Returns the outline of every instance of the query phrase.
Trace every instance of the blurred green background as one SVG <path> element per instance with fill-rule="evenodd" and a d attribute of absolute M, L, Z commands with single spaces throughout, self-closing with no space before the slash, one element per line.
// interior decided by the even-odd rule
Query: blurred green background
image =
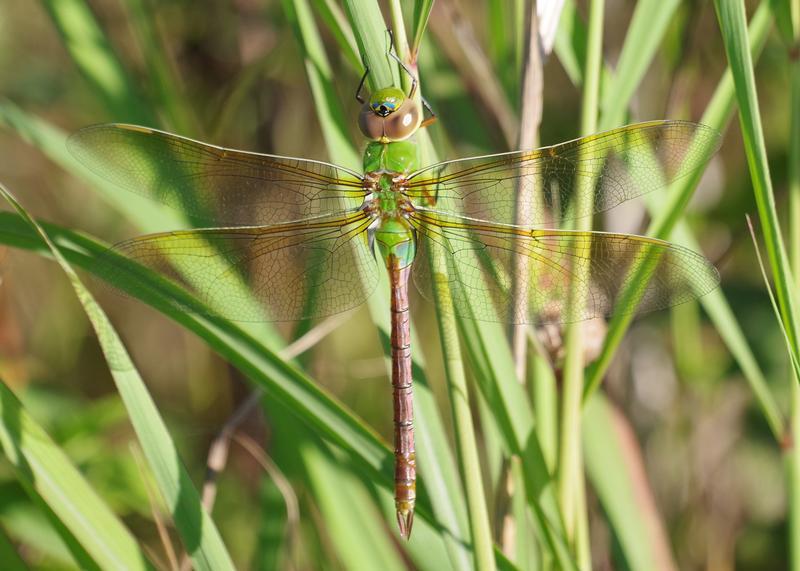
<path fill-rule="evenodd" d="M 132 81 L 118 87 L 153 105 L 111 107 L 77 64 L 47 7 L 85 5 L 79 2 L 0 2 L 0 178 L 35 217 L 112 242 L 140 234 L 113 202 L 94 192 L 23 137 L 12 119 L 19 112 L 69 132 L 87 124 L 112 121 L 145 123 L 225 146 L 328 161 L 300 45 L 282 3 L 274 0 L 148 1 L 93 0 L 87 4 Z M 643 468 L 634 495 L 644 506 L 652 499 L 669 550 L 664 569 L 789 569 L 787 493 L 782 455 L 739 368 L 697 302 L 637 319 L 617 354 L 602 387 L 618 413 L 629 463 Z M 56 265 L 27 251 L 0 247 L 0 375 L 146 548 L 166 561 L 132 443 L 132 430 L 90 326 L 70 286 Z M 309 470 L 309 450 L 327 449 L 280 408 L 267 406 L 248 417 L 241 430 L 259 443 L 292 485 L 300 516 L 286 537 L 285 499 L 280 488 L 247 451 L 235 443 L 219 480 L 214 518 L 238 569 L 357 569 L 332 535 L 315 479 L 330 477 Z M 141 303 L 92 287 L 123 339 L 167 423 L 191 476 L 200 487 L 211 440 L 252 388 L 245 378 L 192 334 Z M 719 154 L 712 160 L 686 214 L 706 256 L 721 270 L 723 290 L 780 407 L 788 414 L 791 374 L 783 339 L 767 295 L 744 216 L 756 209 L 737 121 L 732 123 Z M 435 7 L 420 55 L 422 85 L 440 121 L 429 130 L 442 159 L 509 150 L 497 116 L 482 97 L 479 81 L 458 59 L 464 57 L 453 23 L 469 28 L 493 65 L 504 106 L 513 117 L 518 107 L 518 77 L 513 55 L 495 46 L 489 1 L 446 2 Z M 727 63 L 712 2 L 690 1 L 678 5 L 656 55 L 631 103 L 630 119 L 700 118 Z M 358 309 L 337 323 L 337 328 L 302 357 L 307 372 L 388 440 L 392 441 L 390 388 L 380 343 L 367 309 Z M 778 212 L 786 213 L 790 95 L 787 46 L 774 31 L 768 38 L 755 70 Z M 28 498 L 4 459 L 0 461 L 0 527 L 33 569 L 69 569 L 75 565 L 39 505 Z M 555 53 L 544 64 L 542 145 L 578 137 L 581 96 Z M 361 75 L 326 25 L 320 25 L 352 141 L 361 146 L 354 123 L 359 108 L 352 95 Z M 596 569 L 628 568 L 606 514 L 589 484 L 588 499 L 592 560 Z M 434 393 L 446 400 L 437 331 L 431 306 L 414 294 L 412 306 Z M 606 3 L 603 52 L 608 65 L 615 66 L 636 3 L 614 0 Z M 639 202 L 615 209 L 603 217 L 604 229 L 640 233 L 646 228 L 647 213 Z M 394 551 L 393 521 L 366 501 L 368 516 Z M 152 57 L 158 57 L 166 77 L 178 78 L 174 99 L 166 98 L 153 75 Z M 418 557 L 393 559 L 401 567 L 419 567 Z M 502 546 L 500 508 L 490 514 Z M 134 196 L 119 190 L 118 202 L 134 201 Z M 143 21 L 152 25 L 153 38 L 142 30 Z M 276 423 L 298 430 L 275 432 Z M 312 3 L 318 16 L 327 2 Z M 368 486 L 356 488 L 355 494 L 371 493 Z M 281 328 L 291 338 L 292 325 Z"/>

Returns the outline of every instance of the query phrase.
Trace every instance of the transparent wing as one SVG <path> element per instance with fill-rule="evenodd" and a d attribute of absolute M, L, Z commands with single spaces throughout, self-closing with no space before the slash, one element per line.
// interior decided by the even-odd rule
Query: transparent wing
<path fill-rule="evenodd" d="M 209 222 L 213 225 L 238 226 L 274 224 L 353 209 L 363 202 L 364 194 L 359 173 L 322 162 L 260 154 L 222 148 L 149 128 L 119 124 L 105 124 L 83 128 L 68 139 L 68 148 L 77 159 L 97 174 L 121 187 L 180 209 L 195 220 Z"/>
<path fill-rule="evenodd" d="M 290 321 L 333 314 L 355 307 L 366 299 L 377 283 L 377 265 L 368 247 L 366 230 L 371 220 L 362 211 L 345 215 L 315 218 L 299 223 L 247 228 L 213 228 L 146 235 L 116 244 L 101 260 L 99 276 L 111 284 L 141 283 L 140 270 L 131 260 L 154 270 L 191 291 L 209 307 L 181 306 L 183 310 L 222 316 L 238 321 Z"/>
<path fill-rule="evenodd" d="M 533 151 L 522 151 L 444 162 L 411 174 L 408 193 L 417 207 L 496 223 L 559 227 L 562 222 L 576 217 L 574 206 L 578 180 L 591 181 L 595 212 L 605 211 L 625 201 L 663 187 L 701 167 L 719 146 L 719 134 L 708 126 L 682 121 L 655 121 L 632 125 Z M 521 218 L 515 221 L 515 208 L 520 208 Z"/>
<path fill-rule="evenodd" d="M 614 311 L 642 313 L 672 306 L 703 295 L 719 284 L 718 272 L 706 258 L 687 249 L 662 241 L 633 235 L 555 230 L 539 230 L 487 224 L 417 211 L 412 217 L 419 239 L 418 253 L 412 270 L 414 281 L 423 296 L 432 300 L 433 270 L 446 274 L 456 313 L 468 318 L 515 323 L 563 323 L 611 315 Z M 621 292 L 632 284 L 638 284 L 634 291 L 642 296 L 638 305 L 616 304 Z M 577 310 L 568 308 L 571 291 L 585 302 Z M 521 303 L 514 303 L 513 287 L 519 288 Z M 525 262 L 525 267 L 514 259 L 515 250 Z"/>

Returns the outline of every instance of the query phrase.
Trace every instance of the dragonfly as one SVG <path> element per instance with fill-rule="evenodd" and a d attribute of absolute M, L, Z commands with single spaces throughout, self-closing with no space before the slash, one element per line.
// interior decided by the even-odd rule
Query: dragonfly
<path fill-rule="evenodd" d="M 430 166 L 422 165 L 417 134 L 427 121 L 414 79 L 408 93 L 395 86 L 380 88 L 363 99 L 357 123 L 366 140 L 361 172 L 321 161 L 234 150 L 137 125 L 105 124 L 86 127 L 73 134 L 67 143 L 74 156 L 91 170 L 119 186 L 184 211 L 195 228 L 136 237 L 113 246 L 110 252 L 148 267 L 190 289 L 210 314 L 241 321 L 297 321 L 340 313 L 362 304 L 377 286 L 382 264 L 388 272 L 390 293 L 395 506 L 400 535 L 409 539 L 415 510 L 417 468 L 414 443 L 409 287 L 412 280 L 424 298 L 436 302 L 436 288 L 446 287 L 452 303 L 443 309 L 465 318 L 523 324 L 562 323 L 609 316 L 614 312 L 644 313 L 700 297 L 718 286 L 719 274 L 703 255 L 665 241 L 636 235 L 569 229 L 576 219 L 587 215 L 578 204 L 590 204 L 588 215 L 604 211 L 698 171 L 720 143 L 718 134 L 709 127 L 686 121 L 654 121 L 639 123 L 543 148 L 447 161 Z M 636 303 L 617 306 L 619 295 L 634 286 Z M 647 279 L 635 279 L 637 268 L 648 265 Z"/>

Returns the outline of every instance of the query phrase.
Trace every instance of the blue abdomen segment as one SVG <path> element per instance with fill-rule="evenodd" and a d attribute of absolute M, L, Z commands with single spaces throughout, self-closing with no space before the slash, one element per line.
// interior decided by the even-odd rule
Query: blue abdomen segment
<path fill-rule="evenodd" d="M 392 261 L 396 259 L 397 268 L 401 269 L 410 266 L 414 259 L 416 252 L 416 244 L 413 230 L 409 222 L 402 217 L 394 217 L 383 220 L 375 232 L 374 237 L 381 255 L 388 268 L 393 266 Z"/>

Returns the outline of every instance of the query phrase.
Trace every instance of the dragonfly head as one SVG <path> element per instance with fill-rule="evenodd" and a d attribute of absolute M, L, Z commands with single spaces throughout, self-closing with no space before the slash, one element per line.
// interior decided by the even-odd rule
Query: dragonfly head
<path fill-rule="evenodd" d="M 393 87 L 388 87 L 377 91 L 370 97 L 368 104 L 373 113 L 381 117 L 386 117 L 395 111 L 405 102 L 406 98 L 405 93 L 400 89 Z"/>
<path fill-rule="evenodd" d="M 369 139 L 386 143 L 403 140 L 411 136 L 419 127 L 422 117 L 419 106 L 413 99 L 409 99 L 401 89 L 392 87 L 377 90 L 363 106 L 359 118 L 359 127 L 363 134 Z"/>

